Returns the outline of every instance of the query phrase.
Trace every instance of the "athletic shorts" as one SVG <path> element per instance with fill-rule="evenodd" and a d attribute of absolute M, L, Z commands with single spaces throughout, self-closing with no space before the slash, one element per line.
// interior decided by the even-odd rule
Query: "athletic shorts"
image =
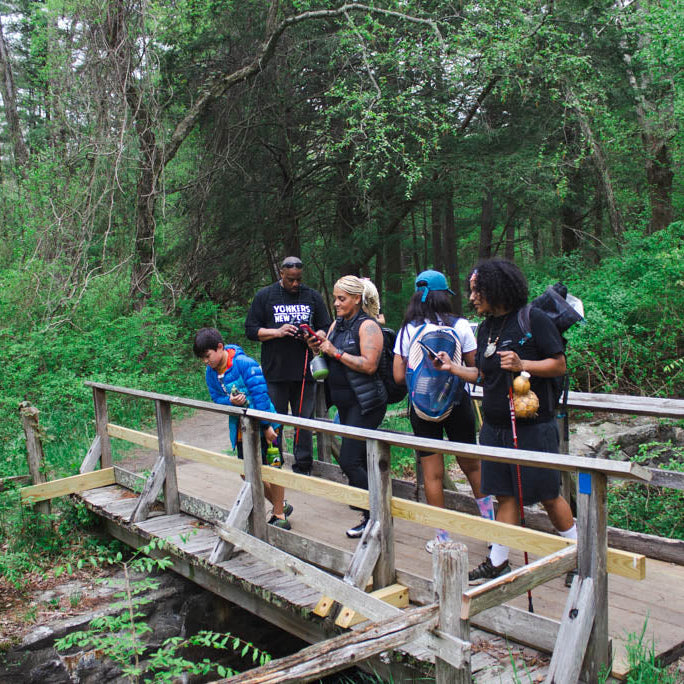
<path fill-rule="evenodd" d="M 268 444 L 262 432 L 261 433 L 260 440 L 261 444 L 262 465 L 268 465 L 267 454 Z M 244 458 L 243 450 L 242 439 L 240 438 L 236 445 L 237 455 L 238 459 L 243 460 Z"/>
<path fill-rule="evenodd" d="M 560 492 L 560 472 L 552 469 L 526 466 L 520 466 L 521 480 L 524 506 L 556 498 Z M 481 489 L 484 495 L 513 496 L 518 499 L 517 465 L 482 460 L 481 465 L 482 474 Z M 556 420 L 529 425 L 517 424 L 518 445 L 520 449 L 558 453 L 559 437 Z M 514 448 L 511 429 L 495 427 L 485 422 L 480 432 L 480 445 L 510 448 Z"/>
<path fill-rule="evenodd" d="M 475 444 L 476 440 L 475 421 L 471 400 L 469 394 L 464 394 L 463 398 L 459 405 L 454 406 L 449 416 L 439 422 L 427 421 L 415 414 L 412 405 L 410 409 L 410 419 L 413 430 L 415 436 L 442 440 L 445 432 L 449 441 L 460 442 Z M 418 451 L 418 455 L 422 457 L 429 455 L 434 452 Z"/>

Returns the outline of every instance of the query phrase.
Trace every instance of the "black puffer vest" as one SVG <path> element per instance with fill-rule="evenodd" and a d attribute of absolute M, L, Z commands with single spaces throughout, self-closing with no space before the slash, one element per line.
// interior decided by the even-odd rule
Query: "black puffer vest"
<path fill-rule="evenodd" d="M 361 413 L 365 415 L 387 403 L 387 393 L 383 382 L 376 372 L 372 375 L 356 372 L 343 365 L 346 378 L 361 408 Z M 335 323 L 330 339 L 333 344 L 340 350 L 352 355 L 360 355 L 359 328 L 365 320 L 373 320 L 361 309 L 358 314 L 349 320 L 338 318 Z"/>

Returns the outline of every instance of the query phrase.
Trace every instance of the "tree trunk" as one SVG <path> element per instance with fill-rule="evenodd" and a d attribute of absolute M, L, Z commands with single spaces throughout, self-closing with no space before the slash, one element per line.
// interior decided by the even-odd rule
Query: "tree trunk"
<path fill-rule="evenodd" d="M 674 173 L 672 169 L 672 160 L 668 143 L 676 134 L 677 127 L 675 123 L 673 90 L 670 86 L 661 99 L 659 106 L 655 106 L 646 99 L 646 83 L 639 84 L 632 68 L 632 56 L 625 51 L 622 58 L 627 66 L 627 75 L 636 100 L 636 112 L 646 159 L 645 166 L 651 211 L 651 217 L 648 231 L 652 233 L 668 226 L 673 220 L 672 190 Z"/>
<path fill-rule="evenodd" d="M 455 313 L 462 315 L 462 305 L 460 281 L 458 257 L 458 239 L 455 222 L 452 190 L 446 193 L 444 200 L 445 227 L 444 236 L 446 271 L 451 288 L 454 292 L 452 299 L 452 305 Z"/>
<path fill-rule="evenodd" d="M 29 154 L 23 139 L 17 105 L 17 98 L 9 54 L 5 40 L 2 24 L 0 19 L 0 85 L 9 134 L 13 147 L 15 164 L 20 168 L 27 163 Z"/>
<path fill-rule="evenodd" d="M 533 252 L 533 256 L 535 263 L 541 261 L 542 257 L 542 249 L 540 237 L 539 228 L 531 216 L 529 219 L 529 234 Z"/>
<path fill-rule="evenodd" d="M 442 220 L 442 204 L 439 198 L 433 198 L 431 202 L 431 221 L 432 243 L 432 267 L 434 270 L 443 271 L 443 243 Z"/>
<path fill-rule="evenodd" d="M 393 223 L 390 232 L 385 235 L 385 253 L 386 257 L 385 268 L 386 291 L 392 293 L 397 294 L 401 292 L 402 286 L 402 262 L 401 239 L 401 223 Z"/>
<path fill-rule="evenodd" d="M 416 274 L 420 273 L 423 269 L 421 268 L 420 261 L 420 255 L 416 222 L 415 212 L 413 210 L 411 213 L 412 241 L 413 247 L 413 254 L 412 254 L 414 270 Z"/>
<path fill-rule="evenodd" d="M 518 209 L 515 204 L 512 198 L 507 198 L 507 217 L 505 229 L 505 258 L 510 261 L 514 261 L 515 255 L 515 229 L 516 225 L 515 218 Z"/>
<path fill-rule="evenodd" d="M 486 187 L 482 202 L 480 226 L 480 234 L 479 251 L 478 255 L 479 259 L 489 259 L 492 254 L 492 246 L 494 226 L 494 211 L 493 196 L 490 189 Z"/>
<path fill-rule="evenodd" d="M 649 224 L 649 234 L 665 228 L 672 223 L 674 215 L 672 201 L 672 193 L 674 173 L 672 169 L 672 161 L 668 145 L 662 140 L 651 134 L 644 134 L 643 137 L 647 155 L 646 166 L 646 172 L 651 210 L 651 218 Z"/>
<path fill-rule="evenodd" d="M 608 210 L 611 229 L 619 250 L 621 246 L 624 230 L 622 218 L 616 202 L 612 181 L 603 149 L 594 135 L 588 119 L 573 92 L 569 88 L 566 92 L 566 96 L 578 119 L 582 133 L 590 148 L 593 160 L 600 178 L 601 184 L 603 190 L 605 203 Z"/>

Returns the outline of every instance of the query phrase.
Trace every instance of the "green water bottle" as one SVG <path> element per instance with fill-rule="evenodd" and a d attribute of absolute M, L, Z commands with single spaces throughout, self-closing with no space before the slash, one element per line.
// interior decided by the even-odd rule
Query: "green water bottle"
<path fill-rule="evenodd" d="M 312 359 L 310 367 L 312 376 L 314 380 L 323 380 L 328 377 L 329 372 L 327 364 L 325 359 L 321 353 L 320 353 Z"/>
<path fill-rule="evenodd" d="M 230 396 L 233 397 L 241 393 L 237 386 L 234 384 L 231 389 Z M 249 402 L 248 400 L 241 406 L 245 408 L 249 406 Z"/>
<path fill-rule="evenodd" d="M 279 448 L 273 444 L 270 444 L 267 449 L 267 462 L 269 466 L 277 468 L 282 468 L 282 457 Z"/>

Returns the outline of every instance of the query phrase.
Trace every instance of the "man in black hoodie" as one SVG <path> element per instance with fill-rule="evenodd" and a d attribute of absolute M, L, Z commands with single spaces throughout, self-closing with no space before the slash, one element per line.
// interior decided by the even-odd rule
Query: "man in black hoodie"
<path fill-rule="evenodd" d="M 277 412 L 287 414 L 289 406 L 293 415 L 308 418 L 313 415 L 314 401 L 314 387 L 307 361 L 312 356 L 298 325 L 305 323 L 315 330 L 327 330 L 332 321 L 320 293 L 302 283 L 303 262 L 297 257 L 286 257 L 280 265 L 280 280 L 258 291 L 251 305 L 245 324 L 246 335 L 249 339 L 262 342 L 261 365 L 268 387 L 269 394 Z M 298 473 L 310 474 L 312 465 L 312 433 L 304 430 L 298 430 L 295 438 L 293 471 Z"/>

